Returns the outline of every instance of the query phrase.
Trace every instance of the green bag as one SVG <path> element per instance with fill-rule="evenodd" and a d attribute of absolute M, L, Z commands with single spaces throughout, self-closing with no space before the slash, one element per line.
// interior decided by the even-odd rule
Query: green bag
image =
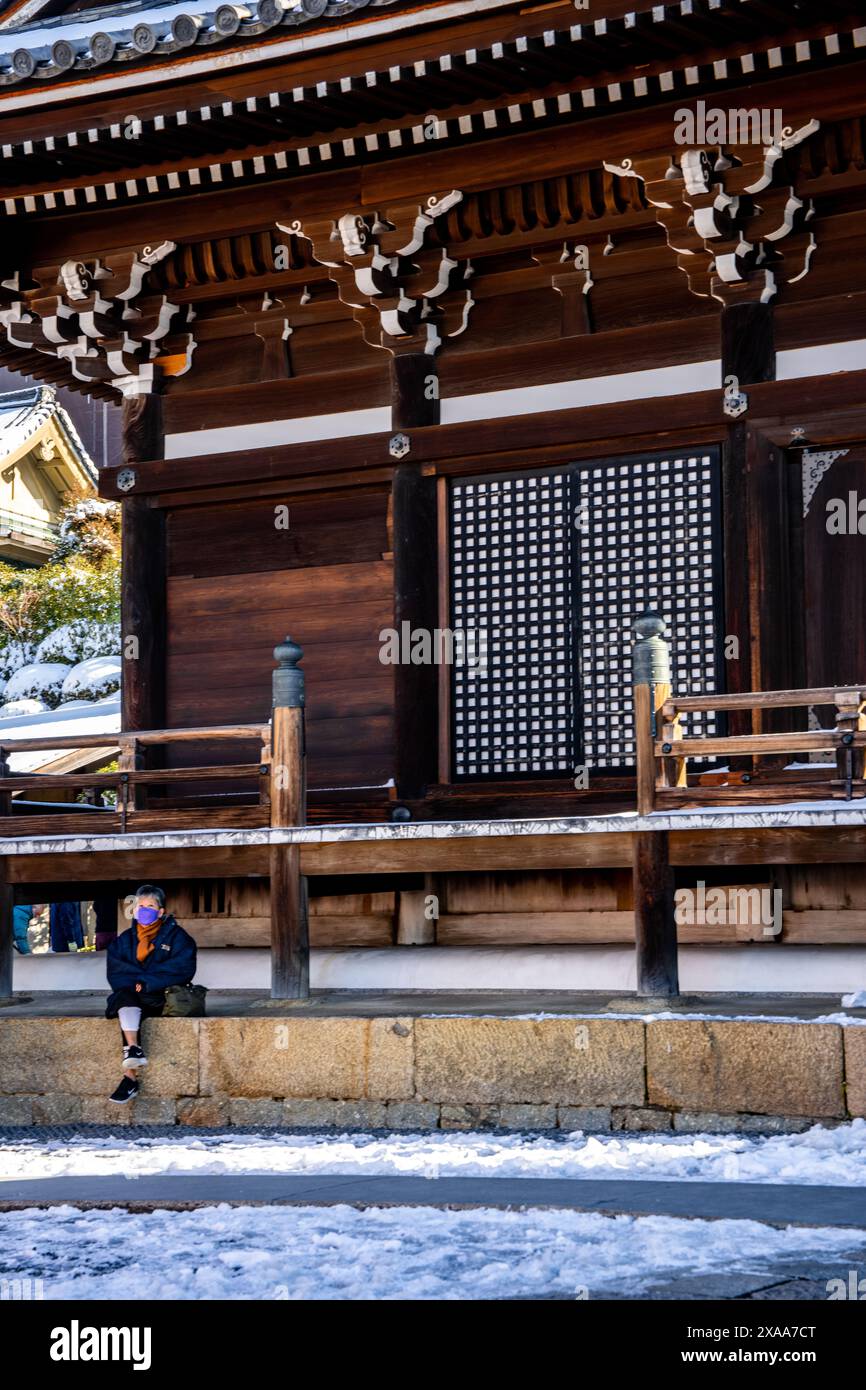
<path fill-rule="evenodd" d="M 165 990 L 165 1005 L 162 1017 L 174 1017 L 205 1016 L 205 1008 L 206 988 L 200 985 L 187 984 L 167 986 Z"/>

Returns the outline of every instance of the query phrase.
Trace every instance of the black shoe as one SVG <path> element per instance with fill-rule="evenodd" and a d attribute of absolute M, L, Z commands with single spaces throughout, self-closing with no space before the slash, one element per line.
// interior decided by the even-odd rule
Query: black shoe
<path fill-rule="evenodd" d="M 147 1065 L 148 1060 L 142 1048 L 138 1045 L 125 1045 L 123 1049 L 123 1066 L 127 1069 L 133 1069 Z"/>
<path fill-rule="evenodd" d="M 139 1090 L 138 1082 L 134 1079 L 124 1076 L 115 1091 L 109 1098 L 110 1101 L 120 1104 L 124 1104 L 131 1100 L 138 1094 Z"/>

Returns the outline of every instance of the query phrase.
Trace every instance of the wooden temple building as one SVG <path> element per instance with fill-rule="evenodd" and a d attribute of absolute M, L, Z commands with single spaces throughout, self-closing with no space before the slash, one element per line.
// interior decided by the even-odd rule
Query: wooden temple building
<path fill-rule="evenodd" d="M 201 948 L 207 983 L 270 983 L 276 998 L 303 995 L 312 979 L 347 985 L 623 987 L 625 959 L 641 994 L 675 992 L 678 950 L 692 987 L 792 990 L 866 984 L 866 19 L 857 0 L 263 0 L 99 6 L 76 0 L 8 0 L 0 17 L 0 366 L 116 404 L 123 415 L 123 453 L 100 474 L 100 493 L 123 507 L 124 718 L 116 771 L 0 777 L 5 996 L 11 992 L 10 904 L 127 891 L 143 880 L 163 882 Z M 674 893 L 716 887 L 781 892 L 781 920 L 675 920 Z M 102 806 L 70 807 L 72 787 L 112 792 Z"/>

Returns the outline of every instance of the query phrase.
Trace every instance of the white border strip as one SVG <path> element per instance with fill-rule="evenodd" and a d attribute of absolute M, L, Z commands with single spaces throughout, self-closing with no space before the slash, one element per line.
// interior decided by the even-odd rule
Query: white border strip
<path fill-rule="evenodd" d="M 776 354 L 776 380 L 788 380 L 866 369 L 866 337 L 842 342 L 782 351 Z"/>
<path fill-rule="evenodd" d="M 441 400 L 441 424 L 450 424 L 522 414 L 529 414 L 691 393 L 714 389 L 722 390 L 720 358 L 705 361 L 522 388 L 480 393 Z"/>
<path fill-rule="evenodd" d="M 391 424 L 391 412 L 387 406 L 290 419 L 275 420 L 165 435 L 165 459 L 178 459 L 213 453 L 217 454 L 319 440 L 344 438 L 389 431 Z"/>

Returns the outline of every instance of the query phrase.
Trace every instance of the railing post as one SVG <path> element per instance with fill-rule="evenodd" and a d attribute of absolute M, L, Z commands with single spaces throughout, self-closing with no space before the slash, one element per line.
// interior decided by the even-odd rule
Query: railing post
<path fill-rule="evenodd" d="M 272 829 L 304 825 L 306 820 L 304 709 L 304 674 L 298 665 L 303 655 L 302 648 L 289 637 L 273 650 L 278 665 L 273 674 L 273 695 L 270 782 L 270 823 Z M 296 999 L 309 997 L 309 945 L 306 883 L 300 874 L 300 845 L 272 844 L 270 848 L 271 994 L 272 999 Z"/>
<path fill-rule="evenodd" d="M 838 690 L 835 697 L 836 711 L 836 731 L 840 738 L 841 745 L 836 754 L 837 778 L 844 785 L 846 800 L 853 797 L 853 782 L 861 780 L 864 774 L 864 749 L 853 747 L 853 736 L 866 730 L 866 721 L 860 689 Z"/>
<path fill-rule="evenodd" d="M 11 1002 L 13 994 L 13 941 L 14 937 L 13 914 L 13 893 L 7 877 L 8 859 L 4 859 L 0 861 L 0 1001 Z M 4 818 L 12 815 L 12 795 L 10 791 L 1 791 L 0 796 L 0 813 Z M 10 774 L 7 749 L 0 746 L 0 776 L 7 778 Z"/>
<path fill-rule="evenodd" d="M 661 736 L 660 710 L 671 693 L 669 647 L 664 637 L 666 623 L 658 613 L 647 612 L 635 619 L 634 628 L 637 638 L 632 651 L 632 665 L 638 814 L 649 814 L 654 809 L 656 781 L 655 739 Z"/>
<path fill-rule="evenodd" d="M 639 830 L 634 833 L 633 883 L 637 969 L 637 993 L 642 996 L 673 996 L 679 993 L 676 931 L 673 896 L 673 878 L 669 862 L 668 833 L 661 830 Z M 660 712 L 670 693 L 669 644 L 664 640 L 665 622 L 657 613 L 648 612 L 637 618 L 633 626 L 638 638 L 632 652 L 638 812 L 642 817 L 651 813 L 655 802 L 656 767 L 653 743 L 661 733 Z"/>

